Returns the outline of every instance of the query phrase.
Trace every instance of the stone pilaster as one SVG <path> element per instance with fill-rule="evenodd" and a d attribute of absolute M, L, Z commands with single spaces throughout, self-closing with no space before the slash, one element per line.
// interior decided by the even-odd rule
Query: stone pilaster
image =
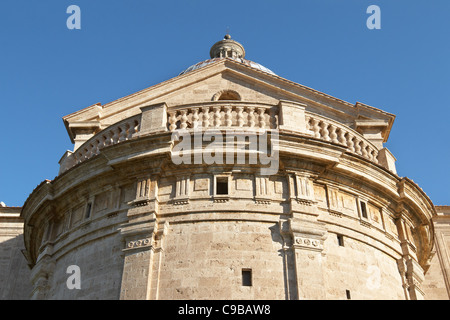
<path fill-rule="evenodd" d="M 33 285 L 33 289 L 31 295 L 31 300 L 42 300 L 47 298 L 48 291 L 50 287 L 50 282 L 54 272 L 55 266 L 55 262 L 51 255 L 52 247 L 51 245 L 47 245 L 46 249 L 42 252 L 35 266 L 33 267 L 31 277 L 31 281 Z"/>
<path fill-rule="evenodd" d="M 294 213 L 292 218 L 289 219 L 289 223 L 290 231 L 293 241 L 292 247 L 295 261 L 296 274 L 298 290 L 298 299 L 325 299 L 325 287 L 323 271 L 323 243 L 327 236 L 327 231 L 324 224 L 319 222 L 314 218 L 310 216 L 305 217 L 304 215 L 298 213 Z"/>
<path fill-rule="evenodd" d="M 298 172 L 289 172 L 287 176 L 287 180 L 289 185 L 289 195 L 291 214 L 294 212 L 297 212 L 305 214 L 311 214 L 314 216 L 318 215 L 317 207 L 317 203 L 314 197 L 314 189 L 312 181 L 308 173 Z"/>
<path fill-rule="evenodd" d="M 150 285 L 148 286 L 147 295 L 147 299 L 154 300 L 159 300 L 159 291 L 160 287 L 159 283 L 162 263 L 164 252 L 164 238 L 168 231 L 169 227 L 169 222 L 164 223 L 159 223 L 156 227 L 154 233 L 152 249 L 152 253 L 150 269 L 149 274 L 149 281 Z"/>
<path fill-rule="evenodd" d="M 272 193 L 271 194 L 271 190 L 269 187 L 269 178 L 265 176 L 259 176 L 255 175 L 255 202 L 258 203 L 263 204 L 267 204 L 271 203 Z"/>
<path fill-rule="evenodd" d="M 323 270 L 323 245 L 327 235 L 325 224 L 316 220 L 319 214 L 314 197 L 312 182 L 307 174 L 299 173 L 289 173 L 288 178 L 290 189 L 290 217 L 287 222 L 287 226 L 283 234 L 285 241 L 285 245 L 292 251 L 286 255 L 293 260 L 293 266 L 295 270 L 296 298 L 301 299 L 325 299 L 325 288 Z"/>
<path fill-rule="evenodd" d="M 177 177 L 177 179 L 175 187 L 175 191 L 174 204 L 186 204 L 189 202 L 190 188 L 190 178 L 187 174 L 187 176 L 181 176 Z"/>
<path fill-rule="evenodd" d="M 129 203 L 131 207 L 128 211 L 128 222 L 123 225 L 120 230 L 125 246 L 123 250 L 124 256 L 124 265 L 120 295 L 120 299 L 126 299 L 141 300 L 148 299 L 149 293 L 151 289 L 151 281 L 152 267 L 155 251 L 156 236 L 158 228 L 158 224 L 156 216 L 158 210 L 157 187 L 157 175 L 149 177 L 143 177 L 138 180 L 136 186 L 136 199 Z"/>
<path fill-rule="evenodd" d="M 402 279 L 405 291 L 406 299 L 413 300 L 424 300 L 424 293 L 421 287 L 421 285 L 424 280 L 424 271 L 417 260 L 416 249 L 412 241 L 409 230 L 407 230 L 408 226 L 405 220 L 407 220 L 408 213 L 404 206 L 400 205 L 397 211 L 396 223 L 400 241 L 401 241 L 402 257 L 397 262 Z"/>

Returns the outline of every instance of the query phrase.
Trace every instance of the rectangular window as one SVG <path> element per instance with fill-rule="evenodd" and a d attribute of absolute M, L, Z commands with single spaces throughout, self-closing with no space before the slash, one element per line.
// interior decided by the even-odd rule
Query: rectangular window
<path fill-rule="evenodd" d="M 85 219 L 88 219 L 89 218 L 91 214 L 92 204 L 90 203 L 88 203 L 86 209 L 85 215 Z"/>
<path fill-rule="evenodd" d="M 252 270 L 250 269 L 242 269 L 242 286 L 252 286 Z"/>
<path fill-rule="evenodd" d="M 343 235 L 337 235 L 338 245 L 343 247 L 344 245 L 344 239 Z"/>
<path fill-rule="evenodd" d="M 346 294 L 347 300 L 351 300 L 350 290 L 346 290 Z"/>
<path fill-rule="evenodd" d="M 228 195 L 228 177 L 217 177 L 216 180 L 216 195 Z"/>
<path fill-rule="evenodd" d="M 363 217 L 367 219 L 368 217 L 367 212 L 366 203 L 362 201 L 360 201 L 361 211 L 362 218 Z"/>

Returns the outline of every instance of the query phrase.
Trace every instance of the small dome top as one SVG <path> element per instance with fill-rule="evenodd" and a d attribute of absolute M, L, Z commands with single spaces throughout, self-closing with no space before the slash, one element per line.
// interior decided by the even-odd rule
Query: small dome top
<path fill-rule="evenodd" d="M 213 58 L 223 57 L 236 58 L 245 58 L 245 52 L 244 48 L 241 44 L 236 41 L 231 39 L 231 37 L 228 33 L 224 38 L 224 39 L 216 43 L 211 47 L 210 52 L 210 57 Z"/>
<path fill-rule="evenodd" d="M 211 47 L 210 52 L 210 57 L 212 58 L 195 64 L 183 71 L 178 75 L 181 75 L 193 71 L 220 60 L 228 58 L 247 65 L 265 72 L 275 75 L 271 70 L 255 62 L 245 59 L 245 49 L 238 41 L 232 40 L 230 35 L 226 34 L 223 40 L 217 42 Z"/>

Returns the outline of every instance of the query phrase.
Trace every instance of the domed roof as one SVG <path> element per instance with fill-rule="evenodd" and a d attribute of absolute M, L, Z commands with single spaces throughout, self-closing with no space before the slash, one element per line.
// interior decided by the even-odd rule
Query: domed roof
<path fill-rule="evenodd" d="M 245 59 L 245 49 L 241 44 L 236 41 L 231 39 L 231 37 L 228 33 L 224 38 L 224 39 L 216 43 L 211 47 L 210 54 L 211 59 L 210 59 L 196 63 L 180 73 L 179 75 L 185 74 L 191 71 L 193 71 L 220 60 L 231 59 L 257 69 L 261 71 L 269 73 L 275 75 L 274 72 L 258 63 Z"/>

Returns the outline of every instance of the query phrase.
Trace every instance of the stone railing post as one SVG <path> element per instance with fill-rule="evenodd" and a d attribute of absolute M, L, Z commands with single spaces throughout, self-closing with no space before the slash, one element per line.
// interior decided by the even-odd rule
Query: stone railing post
<path fill-rule="evenodd" d="M 306 105 L 294 102 L 288 101 L 280 100 L 279 105 L 279 129 L 283 130 L 292 131 L 303 133 L 306 133 L 306 128 L 305 109 Z"/>
<path fill-rule="evenodd" d="M 152 134 L 152 133 L 163 132 L 168 131 L 167 126 L 167 106 L 165 102 L 157 104 L 141 107 L 142 115 L 141 114 L 140 130 L 137 136 Z"/>
<path fill-rule="evenodd" d="M 395 165 L 396 159 L 392 154 L 387 148 L 384 148 L 378 151 L 378 163 L 387 169 L 395 174 L 397 174 L 396 167 Z"/>

